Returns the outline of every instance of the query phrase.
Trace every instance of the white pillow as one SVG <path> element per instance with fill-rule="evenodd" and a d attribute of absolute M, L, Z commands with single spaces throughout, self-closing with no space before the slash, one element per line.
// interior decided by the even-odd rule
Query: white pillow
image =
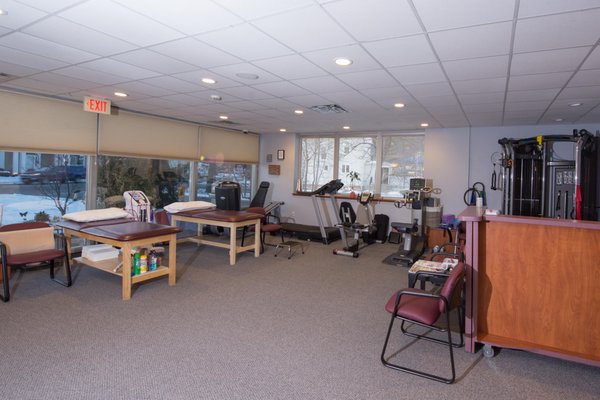
<path fill-rule="evenodd" d="M 118 208 L 113 207 L 111 208 L 90 210 L 86 210 L 82 211 L 65 214 L 62 218 L 66 220 L 71 220 L 77 222 L 87 222 L 122 218 L 126 218 L 130 216 L 125 210 Z"/>
<path fill-rule="evenodd" d="M 215 204 L 209 202 L 201 201 L 190 201 L 186 202 L 175 202 L 165 206 L 164 208 L 167 212 L 171 213 L 175 213 L 188 210 L 197 209 L 203 209 L 214 208 Z"/>

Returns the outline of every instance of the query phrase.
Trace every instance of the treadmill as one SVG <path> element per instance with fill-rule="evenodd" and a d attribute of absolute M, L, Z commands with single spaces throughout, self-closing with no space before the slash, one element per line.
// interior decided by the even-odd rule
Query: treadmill
<path fill-rule="evenodd" d="M 343 186 L 341 179 L 336 179 L 329 182 L 312 192 L 305 193 L 311 197 L 319 225 L 308 225 L 292 223 L 282 223 L 281 225 L 283 230 L 302 240 L 315 241 L 321 240 L 326 245 L 341 238 L 339 227 L 325 227 L 322 215 L 318 203 L 317 196 L 329 195 L 335 211 L 337 207 L 334 196 Z"/>

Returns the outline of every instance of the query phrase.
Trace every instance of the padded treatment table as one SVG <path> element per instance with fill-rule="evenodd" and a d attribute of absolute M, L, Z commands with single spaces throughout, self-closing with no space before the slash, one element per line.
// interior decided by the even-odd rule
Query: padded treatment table
<path fill-rule="evenodd" d="M 82 257 L 74 258 L 75 261 L 122 277 L 122 299 L 127 300 L 131 298 L 131 288 L 133 284 L 162 276 L 168 275 L 168 284 L 171 286 L 176 284 L 176 234 L 182 230 L 178 227 L 135 221 L 128 219 L 115 219 L 111 220 L 85 222 L 63 221 L 57 224 L 63 229 L 67 245 L 67 253 L 71 256 L 71 237 L 78 237 L 101 243 L 109 244 L 122 250 L 122 266 L 119 272 L 116 267 L 118 262 L 116 259 L 96 262 Z M 132 265 L 130 256 L 132 248 L 143 247 L 151 247 L 152 243 L 168 242 L 169 248 L 168 266 L 161 265 L 154 271 L 149 271 L 143 274 L 131 276 Z"/>
<path fill-rule="evenodd" d="M 259 257 L 260 253 L 260 222 L 263 215 L 244 211 L 221 210 L 217 209 L 215 210 L 190 210 L 170 214 L 172 226 L 176 226 L 178 221 L 194 223 L 198 225 L 197 236 L 180 239 L 180 241 L 190 241 L 198 244 L 202 244 L 229 249 L 230 265 L 235 265 L 237 253 L 243 252 L 249 250 L 254 250 L 255 257 Z M 202 234 L 202 225 L 209 225 L 222 227 L 230 229 L 230 239 L 229 244 L 212 240 L 203 239 Z M 236 232 L 238 228 L 253 225 L 255 228 L 255 239 L 253 244 L 242 246 L 237 246 L 237 237 Z"/>

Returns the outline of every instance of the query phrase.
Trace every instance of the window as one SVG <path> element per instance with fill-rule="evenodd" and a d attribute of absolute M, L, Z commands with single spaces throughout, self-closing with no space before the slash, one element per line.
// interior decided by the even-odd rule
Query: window
<path fill-rule="evenodd" d="M 339 162 L 341 166 L 338 176 L 344 182 L 344 186 L 339 192 L 359 191 L 357 192 L 367 191 L 374 192 L 374 188 L 376 157 L 376 137 L 339 137 L 339 148 L 345 150 L 338 155 Z"/>
<path fill-rule="evenodd" d="M 177 201 L 189 201 L 189 193 L 190 161 L 166 160 L 113 156 L 98 156 L 97 192 L 97 208 L 118 207 L 124 207 L 123 193 L 128 190 L 141 190 L 149 197 L 152 207 L 160 208 Z"/>
<path fill-rule="evenodd" d="M 333 179 L 334 163 L 334 150 L 335 142 L 334 138 L 324 137 L 318 137 L 314 138 L 301 138 L 301 150 L 299 175 L 300 183 L 300 191 L 309 192 L 314 190 Z"/>
<path fill-rule="evenodd" d="M 198 162 L 198 171 L 197 190 L 196 199 L 215 203 L 215 187 L 219 182 L 226 181 L 234 181 L 240 183 L 241 195 L 241 207 L 244 208 L 248 207 L 251 199 L 255 166 L 252 164 L 230 163 L 218 163 Z"/>
<path fill-rule="evenodd" d="M 402 197 L 402 191 L 409 189 L 410 178 L 423 177 L 424 135 L 390 135 L 378 134 L 366 136 L 300 137 L 300 153 L 298 169 L 298 176 L 301 191 L 309 192 L 314 190 L 333 179 L 341 178 L 345 185 L 339 192 L 360 191 L 368 191 L 380 194 L 385 197 Z"/>
<path fill-rule="evenodd" d="M 411 178 L 423 177 L 424 141 L 423 136 L 384 136 L 382 142 L 383 151 L 382 155 L 381 176 L 381 195 L 389 197 L 397 197 L 401 196 L 401 191 L 409 189 L 409 183 Z"/>
<path fill-rule="evenodd" d="M 67 212 L 81 211 L 85 209 L 86 189 L 86 156 L 70 154 L 41 153 L 25 152 L 0 152 L 0 203 L 3 207 L 0 211 L 0 224 L 8 224 L 34 220 L 47 221 L 57 221 Z"/>

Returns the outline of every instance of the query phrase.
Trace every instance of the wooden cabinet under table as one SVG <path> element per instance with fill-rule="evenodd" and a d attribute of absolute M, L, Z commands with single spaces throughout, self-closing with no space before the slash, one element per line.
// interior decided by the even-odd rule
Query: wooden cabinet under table
<path fill-rule="evenodd" d="M 467 349 L 474 352 L 475 342 L 494 346 L 521 349 L 593 365 L 600 366 L 600 314 L 597 309 L 600 302 L 600 255 L 600 222 L 560 220 L 531 217 L 503 216 L 492 216 L 469 220 L 467 232 L 467 264 L 472 268 L 467 277 L 467 321 L 466 325 Z"/>
<path fill-rule="evenodd" d="M 162 226 L 155 224 L 147 224 L 153 226 L 155 233 L 146 237 L 132 238 L 128 240 L 121 238 L 110 237 L 110 232 L 101 230 L 108 227 L 91 228 L 87 230 L 76 230 L 63 227 L 67 245 L 68 254 L 71 255 L 71 237 L 79 237 L 101 243 L 109 244 L 122 250 L 123 258 L 121 268 L 117 270 L 118 259 L 95 262 L 82 257 L 74 258 L 74 261 L 121 277 L 122 285 L 122 300 L 130 300 L 132 285 L 147 280 L 163 276 L 168 276 L 168 284 L 171 286 L 176 284 L 176 235 L 181 229 L 168 226 Z M 143 274 L 131 276 L 132 264 L 130 254 L 132 249 L 138 248 L 151 247 L 153 243 L 162 243 L 168 241 L 169 254 L 168 265 L 159 265 L 155 271 L 149 271 Z M 140 222 L 128 224 L 145 224 Z"/>

